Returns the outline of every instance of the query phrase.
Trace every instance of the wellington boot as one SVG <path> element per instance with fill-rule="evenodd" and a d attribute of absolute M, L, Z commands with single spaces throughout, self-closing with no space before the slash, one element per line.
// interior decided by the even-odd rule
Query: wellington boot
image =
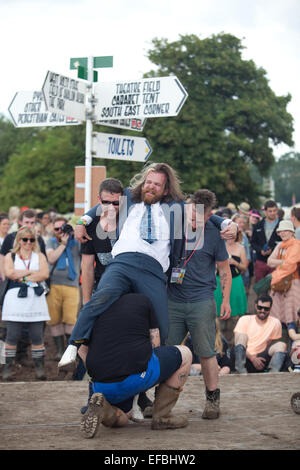
<path fill-rule="evenodd" d="M 81 420 L 81 432 L 85 438 L 92 438 L 96 433 L 98 429 L 100 423 L 108 427 L 115 427 L 116 424 L 121 413 L 121 411 L 116 408 L 108 403 L 103 394 L 99 393 L 94 393 L 90 399 L 88 408 Z"/>
<path fill-rule="evenodd" d="M 41 358 L 34 358 L 35 372 L 36 378 L 39 380 L 46 380 L 46 377 L 44 367 L 44 357 L 39 357 Z"/>
<path fill-rule="evenodd" d="M 60 359 L 61 359 L 65 349 L 64 336 L 54 336 L 53 339 L 57 349 L 57 353 L 55 356 L 55 360 L 60 361 Z"/>
<path fill-rule="evenodd" d="M 11 381 L 12 379 L 12 367 L 14 362 L 14 358 L 12 357 L 6 357 L 6 362 L 3 366 L 2 373 L 2 379 L 5 381 Z"/>
<path fill-rule="evenodd" d="M 152 420 L 151 428 L 154 430 L 175 429 L 185 427 L 187 426 L 188 422 L 186 418 L 178 416 L 174 416 L 171 412 L 177 401 L 178 400 L 181 389 L 175 389 L 170 387 L 165 383 L 161 383 L 156 390 L 155 399 L 153 407 Z"/>
<path fill-rule="evenodd" d="M 275 373 L 279 373 L 282 367 L 286 357 L 286 354 L 287 353 L 278 351 L 279 352 L 275 352 L 269 364 L 268 371 L 271 372 Z"/>
<path fill-rule="evenodd" d="M 240 344 L 239 344 L 234 348 L 235 360 L 235 367 L 236 371 L 240 374 L 247 374 L 247 370 L 245 366 L 246 362 L 246 350 L 244 346 Z"/>
<path fill-rule="evenodd" d="M 206 402 L 204 410 L 202 416 L 203 419 L 216 419 L 219 417 L 220 411 L 220 389 L 217 389 L 212 392 L 209 392 L 206 388 Z"/>

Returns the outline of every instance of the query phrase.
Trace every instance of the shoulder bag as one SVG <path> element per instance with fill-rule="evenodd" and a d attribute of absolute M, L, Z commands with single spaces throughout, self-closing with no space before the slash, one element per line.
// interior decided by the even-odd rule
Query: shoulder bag
<path fill-rule="evenodd" d="M 277 292 L 279 293 L 286 294 L 291 287 L 295 272 L 298 270 L 298 266 L 297 269 L 294 273 L 292 273 L 286 276 L 280 281 L 272 286 L 271 288 L 273 292 Z M 282 254 L 282 250 L 281 249 L 279 259 L 281 259 Z"/>

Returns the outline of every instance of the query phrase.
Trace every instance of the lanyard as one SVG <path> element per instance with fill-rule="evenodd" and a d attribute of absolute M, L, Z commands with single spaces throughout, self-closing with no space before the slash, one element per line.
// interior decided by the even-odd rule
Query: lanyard
<path fill-rule="evenodd" d="M 25 260 L 21 255 L 20 258 L 22 261 L 26 269 L 29 270 L 30 265 L 31 261 L 31 256 L 28 263 L 28 266 L 26 265 Z"/>
<path fill-rule="evenodd" d="M 204 226 L 203 229 L 201 236 L 198 241 L 195 247 L 192 252 L 188 258 L 189 259 L 186 259 L 187 247 L 187 236 L 185 236 L 185 255 L 184 268 L 190 260 L 193 255 L 197 249 L 198 246 L 200 242 L 201 241 L 204 234 Z"/>

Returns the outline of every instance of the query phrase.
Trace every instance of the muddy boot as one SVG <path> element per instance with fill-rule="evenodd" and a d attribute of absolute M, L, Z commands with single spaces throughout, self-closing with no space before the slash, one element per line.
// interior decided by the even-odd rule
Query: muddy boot
<path fill-rule="evenodd" d="M 8 356 L 6 354 L 6 362 L 3 366 L 2 373 L 2 378 L 4 381 L 8 381 L 12 380 L 12 367 L 14 363 L 15 359 L 15 353 L 14 355 Z"/>
<path fill-rule="evenodd" d="M 87 411 L 91 398 L 93 394 L 93 385 L 92 381 L 89 381 L 89 388 L 88 386 L 89 394 L 87 404 L 88 405 L 83 406 L 80 411 L 82 413 L 80 414 L 85 414 L 86 410 Z"/>
<path fill-rule="evenodd" d="M 174 416 L 171 412 L 177 401 L 178 400 L 181 389 L 176 389 L 172 388 L 165 383 L 161 383 L 156 390 L 155 400 L 153 405 L 152 422 L 151 427 L 153 430 L 174 429 L 186 427 L 189 421 L 184 417 Z"/>
<path fill-rule="evenodd" d="M 40 349 L 42 350 L 32 350 L 32 357 L 34 362 L 36 379 L 40 380 L 46 380 L 46 377 L 44 367 L 44 361 L 45 349 Z"/>
<path fill-rule="evenodd" d="M 277 373 L 280 372 L 282 366 L 284 362 L 286 357 L 286 353 L 284 352 L 275 352 L 270 361 L 268 369 L 269 372 L 273 372 Z"/>
<path fill-rule="evenodd" d="M 291 405 L 292 409 L 296 414 L 300 414 L 300 392 L 296 392 L 298 393 L 294 393 L 291 398 Z"/>
<path fill-rule="evenodd" d="M 235 358 L 235 367 L 236 371 L 240 374 L 247 374 L 247 370 L 245 366 L 246 362 L 246 350 L 244 346 L 240 344 L 239 344 L 234 348 Z"/>
<path fill-rule="evenodd" d="M 55 356 L 55 360 L 60 361 L 60 359 L 61 359 L 65 349 L 64 336 L 54 336 L 53 339 L 57 349 L 57 353 Z"/>
<path fill-rule="evenodd" d="M 116 408 L 108 403 L 103 394 L 99 393 L 94 393 L 90 399 L 88 408 L 83 417 L 80 425 L 82 434 L 86 438 L 92 438 L 96 433 L 98 429 L 100 423 L 108 427 L 115 427 L 117 423 L 119 417 L 122 412 Z"/>
<path fill-rule="evenodd" d="M 208 391 L 210 390 L 206 389 L 206 402 L 204 410 L 202 416 L 203 419 L 216 419 L 219 417 L 220 411 L 220 389 L 217 388 L 217 389 L 213 391 Z"/>

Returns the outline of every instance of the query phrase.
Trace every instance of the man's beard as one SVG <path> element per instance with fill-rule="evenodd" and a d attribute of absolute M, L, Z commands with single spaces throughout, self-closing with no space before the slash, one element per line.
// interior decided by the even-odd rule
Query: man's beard
<path fill-rule="evenodd" d="M 142 199 L 145 204 L 154 204 L 159 201 L 163 198 L 155 193 L 150 193 L 152 192 L 142 190 Z"/>

